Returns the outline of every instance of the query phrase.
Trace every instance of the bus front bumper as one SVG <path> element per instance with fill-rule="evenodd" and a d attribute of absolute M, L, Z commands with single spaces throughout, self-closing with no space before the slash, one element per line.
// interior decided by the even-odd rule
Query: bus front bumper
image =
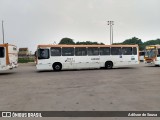
<path fill-rule="evenodd" d="M 145 64 L 150 65 L 160 65 L 160 61 L 148 62 L 145 61 Z"/>

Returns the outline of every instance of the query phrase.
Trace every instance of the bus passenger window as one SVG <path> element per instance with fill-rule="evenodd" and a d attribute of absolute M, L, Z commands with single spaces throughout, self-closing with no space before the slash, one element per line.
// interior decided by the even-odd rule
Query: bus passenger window
<path fill-rule="evenodd" d="M 62 48 L 62 56 L 74 56 L 74 48 L 72 47 L 66 47 Z"/>
<path fill-rule="evenodd" d="M 132 55 L 132 47 L 123 47 L 122 50 L 122 54 L 125 55 Z"/>
<path fill-rule="evenodd" d="M 111 50 L 111 55 L 122 55 L 121 47 L 112 47 Z"/>
<path fill-rule="evenodd" d="M 86 56 L 87 54 L 87 49 L 84 47 L 79 47 L 75 48 L 75 55 L 78 56 Z"/>
<path fill-rule="evenodd" d="M 88 55 L 90 56 L 95 55 L 99 55 L 99 48 L 97 47 L 89 47 L 88 50 Z"/>
<path fill-rule="evenodd" d="M 3 58 L 5 54 L 5 52 L 3 51 L 5 51 L 4 48 L 5 47 L 0 47 L 0 58 Z"/>
<path fill-rule="evenodd" d="M 52 47 L 51 50 L 51 56 L 61 56 L 61 48 L 59 47 Z"/>
<path fill-rule="evenodd" d="M 13 50 L 16 51 L 18 49 L 15 47 L 13 47 Z"/>
<path fill-rule="evenodd" d="M 101 47 L 100 50 L 100 55 L 110 55 L 110 48 L 108 47 Z"/>

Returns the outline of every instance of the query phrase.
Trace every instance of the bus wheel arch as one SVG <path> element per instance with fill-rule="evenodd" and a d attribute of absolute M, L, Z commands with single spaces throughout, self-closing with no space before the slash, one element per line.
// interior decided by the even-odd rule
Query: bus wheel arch
<path fill-rule="evenodd" d="M 57 62 L 53 63 L 52 67 L 54 71 L 60 71 L 62 68 L 62 64 L 60 62 Z"/>
<path fill-rule="evenodd" d="M 108 69 L 112 69 L 113 67 L 113 62 L 111 61 L 106 61 L 105 64 L 105 68 Z"/>

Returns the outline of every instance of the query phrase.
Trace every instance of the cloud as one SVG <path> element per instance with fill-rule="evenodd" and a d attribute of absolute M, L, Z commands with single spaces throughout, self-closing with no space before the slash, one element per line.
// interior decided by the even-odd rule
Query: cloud
<path fill-rule="evenodd" d="M 159 33 L 160 29 L 158 25 L 160 20 L 160 14 L 159 16 L 160 6 L 159 8 L 160 0 L 97 0 L 13 0 L 0 0 L 0 20 L 4 20 L 5 34 L 5 38 L 7 42 L 17 44 L 18 47 L 29 47 L 30 50 L 34 51 L 37 44 L 49 44 L 54 42 L 58 43 L 62 37 L 68 37 L 72 38 L 76 41 L 84 41 L 88 40 L 92 41 L 103 42 L 109 45 L 109 27 L 107 24 L 107 20 L 112 20 L 115 22 L 114 29 L 114 42 L 121 42 L 126 39 L 130 38 L 134 36 L 139 37 L 144 41 L 152 39 L 160 38 Z M 2 39 L 2 35 L 0 33 L 0 39 Z"/>

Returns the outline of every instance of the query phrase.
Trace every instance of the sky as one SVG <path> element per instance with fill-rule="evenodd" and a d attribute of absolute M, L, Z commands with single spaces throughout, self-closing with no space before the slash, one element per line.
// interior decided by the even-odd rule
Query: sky
<path fill-rule="evenodd" d="M 0 0 L 0 22 L 4 21 L 3 26 L 4 24 L 5 41 L 6 43 L 15 44 L 19 48 L 24 47 L 28 47 L 30 51 L 34 52 L 38 44 L 58 44 L 61 39 L 66 37 L 70 38 L 74 40 L 74 42 L 81 41 L 87 41 L 102 42 L 106 44 L 110 44 L 110 28 L 108 24 L 107 26 L 107 21 L 114 21 L 113 32 L 113 42 L 122 42 L 127 39 L 134 37 L 136 37 L 140 39 L 144 42 L 148 40 L 152 40 L 160 38 L 160 12 L 160 0 Z M 2 42 L 3 37 L 1 28 L 0 30 L 0 45 Z M 0 24 L 0 29 L 2 25 Z"/>

